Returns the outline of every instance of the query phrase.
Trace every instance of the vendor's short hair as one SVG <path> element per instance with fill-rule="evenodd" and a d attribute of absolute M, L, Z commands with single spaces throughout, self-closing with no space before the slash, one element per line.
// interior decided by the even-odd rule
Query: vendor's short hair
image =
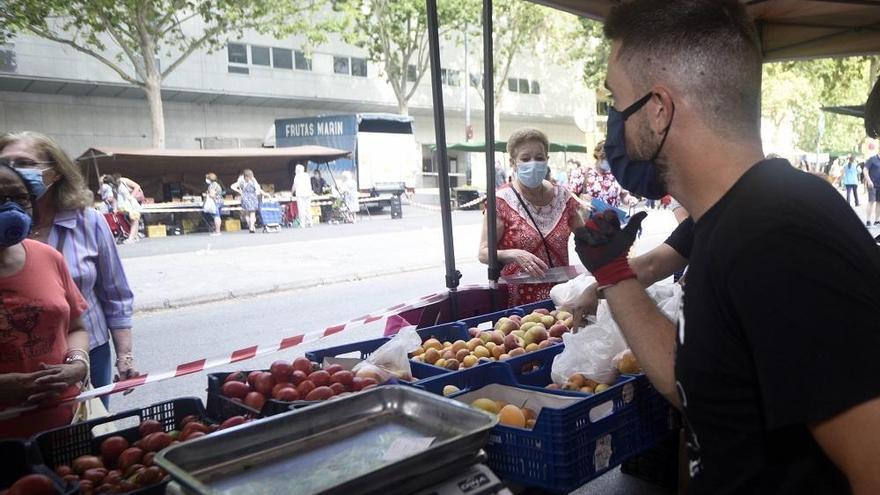
<path fill-rule="evenodd" d="M 546 154 L 549 150 L 549 141 L 546 135 L 540 130 L 532 128 L 522 128 L 513 132 L 510 136 L 507 142 L 507 152 L 511 157 L 515 157 L 517 149 L 527 142 L 532 141 L 539 141 L 543 146 Z"/>
<path fill-rule="evenodd" d="M 647 91 L 654 83 L 663 82 L 669 84 L 687 96 L 692 106 L 698 110 L 706 123 L 718 132 L 741 137 L 753 137 L 760 134 L 761 49 L 755 26 L 742 4 L 737 0 L 633 0 L 617 4 L 611 11 L 604 27 L 605 36 L 620 43 L 617 57 L 638 91 Z"/>
<path fill-rule="evenodd" d="M 209 180 L 213 182 L 219 181 L 218 180 L 218 178 L 216 174 L 214 173 L 207 173 L 205 177 Z"/>

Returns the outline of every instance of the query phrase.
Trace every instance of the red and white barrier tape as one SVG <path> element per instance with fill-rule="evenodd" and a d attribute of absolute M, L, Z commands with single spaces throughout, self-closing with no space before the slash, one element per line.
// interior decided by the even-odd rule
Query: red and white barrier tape
<path fill-rule="evenodd" d="M 438 205 L 431 205 L 417 202 L 412 199 L 408 199 L 408 205 L 416 207 L 433 211 L 441 211 L 441 207 Z M 451 209 L 455 210 L 462 210 L 468 208 L 477 204 L 485 200 L 485 196 L 479 196 L 479 197 L 469 202 L 456 206 Z"/>
<path fill-rule="evenodd" d="M 419 308 L 445 300 L 449 295 L 448 291 L 424 296 L 355 318 L 343 323 L 330 326 L 320 331 L 298 334 L 283 338 L 278 342 L 254 345 L 236 350 L 226 355 L 195 360 L 177 365 L 173 370 L 145 373 L 140 376 L 83 392 L 69 401 L 81 402 L 107 395 L 118 393 L 144 385 L 204 371 L 218 367 L 243 361 L 289 349 L 305 343 L 317 341 L 344 331 L 349 331 L 403 312 Z M 10 408 L 0 411 L 0 420 L 9 419 L 36 408 L 36 406 Z M 470 284 L 459 287 L 458 291 L 489 288 L 489 284 Z"/>

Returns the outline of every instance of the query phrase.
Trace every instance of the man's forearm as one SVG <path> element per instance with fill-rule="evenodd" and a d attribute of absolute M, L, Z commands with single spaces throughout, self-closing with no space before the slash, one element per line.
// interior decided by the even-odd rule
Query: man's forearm
<path fill-rule="evenodd" d="M 612 313 L 628 344 L 656 389 L 677 407 L 681 408 L 675 384 L 674 362 L 675 358 L 675 325 L 659 311 L 655 303 L 645 292 L 641 281 L 631 279 L 622 281 L 603 290 Z"/>

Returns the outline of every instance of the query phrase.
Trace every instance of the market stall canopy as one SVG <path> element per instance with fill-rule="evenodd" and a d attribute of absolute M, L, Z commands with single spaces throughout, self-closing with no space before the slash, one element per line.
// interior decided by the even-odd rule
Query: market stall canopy
<path fill-rule="evenodd" d="M 741 0 L 755 20 L 760 34 L 765 62 L 810 58 L 868 54 L 880 52 L 880 0 Z M 531 0 L 538 3 L 570 12 L 577 15 L 603 21 L 611 9 L 620 0 Z"/>
<path fill-rule="evenodd" d="M 448 150 L 473 152 L 482 152 L 486 149 L 483 141 L 472 141 L 470 142 L 463 142 L 450 144 L 446 145 Z M 563 152 L 584 153 L 588 152 L 586 146 L 572 143 L 559 143 L 551 142 L 549 152 Z M 494 146 L 495 152 L 506 152 L 506 141 L 496 140 Z M 430 149 L 435 150 L 436 145 L 432 145 Z"/>
<path fill-rule="evenodd" d="M 283 148 L 193 149 L 165 149 L 98 147 L 89 149 L 77 158 L 91 187 L 96 188 L 98 175 L 119 173 L 140 183 L 148 196 L 162 197 L 169 195 L 161 188 L 164 183 L 182 183 L 192 192 L 203 188 L 204 175 L 209 172 L 216 173 L 225 184 L 233 183 L 243 169 L 252 169 L 260 184 L 273 184 L 276 190 L 289 189 L 292 184 L 293 171 L 295 163 L 317 162 L 322 163 L 349 156 L 349 151 L 319 146 L 299 146 Z"/>

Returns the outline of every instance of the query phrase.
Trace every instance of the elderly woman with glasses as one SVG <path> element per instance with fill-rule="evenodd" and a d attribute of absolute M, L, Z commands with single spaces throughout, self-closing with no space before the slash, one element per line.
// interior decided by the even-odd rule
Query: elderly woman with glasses
<path fill-rule="evenodd" d="M 30 235 L 32 239 L 45 243 L 62 253 L 72 277 L 90 307 L 82 317 L 90 339 L 91 383 L 96 388 L 109 384 L 113 378 L 110 344 L 112 342 L 116 355 L 116 380 L 138 376 L 133 364 L 131 331 L 133 307 L 133 296 L 117 251 L 115 241 L 103 216 L 92 207 L 93 195 L 86 187 L 78 168 L 51 138 L 34 132 L 23 132 L 3 135 L 0 139 L 0 162 L 11 166 L 26 179 L 36 199 L 34 207 L 35 221 Z M 104 397 L 105 406 L 110 401 Z"/>
<path fill-rule="evenodd" d="M 60 401 L 77 395 L 89 372 L 88 337 L 81 318 L 87 305 L 72 279 L 61 254 L 45 244 L 27 239 L 32 223 L 35 194 L 22 175 L 7 164 L 0 164 L 0 411 L 10 407 L 31 406 L 38 407 L 19 416 L 0 421 L 0 438 L 26 437 L 41 431 L 70 424 L 74 413 L 73 403 Z"/>

